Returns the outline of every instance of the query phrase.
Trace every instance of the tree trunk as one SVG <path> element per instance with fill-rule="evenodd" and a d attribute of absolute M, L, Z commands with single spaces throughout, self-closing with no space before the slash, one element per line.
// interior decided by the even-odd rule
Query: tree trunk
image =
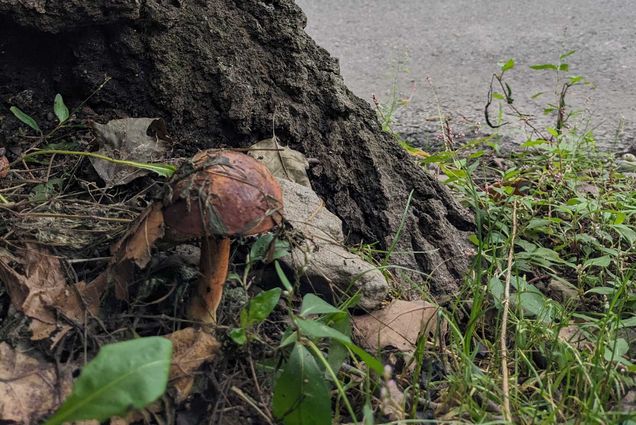
<path fill-rule="evenodd" d="M 422 271 L 418 283 L 426 280 L 433 295 L 453 293 L 466 270 L 471 249 L 465 238 L 473 225 L 471 215 L 454 201 L 448 191 L 410 159 L 396 143 L 380 129 L 372 108 L 345 88 L 337 63 L 303 31 L 307 18 L 292 0 L 211 0 L 207 1 L 153 0 L 71 0 L 55 2 L 40 0 L 0 0 L 0 114 L 0 145 L 10 146 L 17 122 L 9 117 L 8 106 L 17 105 L 44 122 L 56 92 L 62 93 L 68 106 L 78 105 L 109 76 L 113 79 L 86 103 L 83 113 L 96 112 L 103 120 L 125 116 L 162 117 L 169 123 L 176 155 L 188 156 L 199 149 L 214 147 L 244 147 L 275 134 L 282 143 L 319 161 L 310 171 L 311 184 L 330 210 L 342 218 L 350 243 L 378 241 L 385 249 L 401 233 L 391 263 Z M 403 230 L 399 225 L 412 189 L 413 197 Z"/>

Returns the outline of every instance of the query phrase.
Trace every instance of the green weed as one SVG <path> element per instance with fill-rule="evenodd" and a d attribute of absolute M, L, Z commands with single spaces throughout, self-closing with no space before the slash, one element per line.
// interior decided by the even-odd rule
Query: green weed
<path fill-rule="evenodd" d="M 476 215 L 477 231 L 471 238 L 477 253 L 460 297 L 446 316 L 451 324 L 450 344 L 454 366 L 448 378 L 448 388 L 444 402 L 452 405 L 453 416 L 476 422 L 499 418 L 516 423 L 619 423 L 631 414 L 618 406 L 628 389 L 634 387 L 636 370 L 626 328 L 633 327 L 636 296 L 634 281 L 636 228 L 634 179 L 621 173 L 613 156 L 599 149 L 592 134 L 569 125 L 574 112 L 569 110 L 566 100 L 567 90 L 584 83 L 582 77 L 563 75 L 570 70 L 565 60 L 573 51 L 560 56 L 558 63 L 532 66 L 534 70 L 555 72 L 557 84 L 556 102 L 549 103 L 543 112 L 554 116 L 555 126 L 544 129 L 531 127 L 532 135 L 510 157 L 500 158 L 487 145 L 492 143 L 492 138 L 481 140 L 482 146 L 473 145 L 434 154 L 423 160 L 423 164 L 436 164 L 447 177 L 446 182 Z M 489 124 L 498 129 L 511 118 L 517 118 L 524 126 L 532 124 L 527 115 L 518 110 L 505 77 L 516 65 L 511 59 L 493 76 L 486 113 Z M 488 111 L 495 102 L 499 102 L 497 123 L 491 122 Z M 503 313 L 507 304 L 510 309 L 507 319 Z"/>

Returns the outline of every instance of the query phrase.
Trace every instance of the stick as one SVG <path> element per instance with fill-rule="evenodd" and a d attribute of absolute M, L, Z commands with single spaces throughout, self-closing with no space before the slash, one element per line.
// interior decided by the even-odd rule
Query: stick
<path fill-rule="evenodd" d="M 501 335 L 500 337 L 501 357 L 502 381 L 503 403 L 503 416 L 507 422 L 512 422 L 510 404 L 509 378 L 507 365 L 508 357 L 506 339 L 509 308 L 510 289 L 512 268 L 514 249 L 514 242 L 516 237 L 517 227 L 517 202 L 514 200 L 512 215 L 512 230 L 509 253 L 508 254 L 506 275 L 504 292 Z"/>

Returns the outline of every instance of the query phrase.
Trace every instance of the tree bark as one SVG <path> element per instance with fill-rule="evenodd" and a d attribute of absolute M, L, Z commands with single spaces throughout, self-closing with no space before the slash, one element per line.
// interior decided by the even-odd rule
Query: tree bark
<path fill-rule="evenodd" d="M 369 104 L 353 95 L 346 87 L 340 75 L 337 61 L 321 48 L 303 31 L 307 18 L 292 0 L 217 0 L 201 1 L 135 0 L 57 1 L 30 0 L 0 0 L 0 113 L 6 117 L 0 120 L 0 145 L 11 146 L 10 136 L 19 123 L 9 117 L 8 106 L 17 105 L 44 122 L 55 94 L 61 92 L 69 106 L 77 105 L 109 76 L 113 79 L 87 102 L 83 112 L 95 112 L 104 120 L 125 116 L 163 117 L 169 124 L 174 141 L 174 155 L 190 156 L 195 150 L 213 147 L 244 147 L 275 134 L 282 143 L 319 161 L 309 172 L 314 190 L 324 199 L 328 208 L 342 219 L 350 243 L 378 241 L 385 249 L 401 233 L 391 263 L 421 272 L 416 283 L 426 282 L 433 295 L 452 294 L 467 268 L 471 249 L 465 238 L 474 225 L 471 217 L 434 178 L 420 168 L 379 126 Z M 399 226 L 411 191 L 413 195 L 403 230 Z"/>

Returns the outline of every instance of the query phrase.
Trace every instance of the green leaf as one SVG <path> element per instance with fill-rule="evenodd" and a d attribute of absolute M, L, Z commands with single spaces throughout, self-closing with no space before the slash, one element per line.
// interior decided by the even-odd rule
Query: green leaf
<path fill-rule="evenodd" d="M 588 267 L 595 266 L 602 267 L 604 268 L 609 266 L 611 262 L 611 257 L 606 255 L 601 257 L 593 258 L 589 259 L 584 262 L 584 267 Z"/>
<path fill-rule="evenodd" d="M 519 306 L 520 305 L 526 314 L 532 317 L 537 317 L 551 321 L 553 316 L 552 312 L 546 298 L 543 294 L 531 291 L 517 292 Z"/>
<path fill-rule="evenodd" d="M 565 72 L 569 71 L 569 65 L 567 63 L 563 63 L 558 66 L 558 70 L 561 71 Z"/>
<path fill-rule="evenodd" d="M 500 308 L 504 293 L 504 284 L 498 277 L 494 276 L 489 280 L 488 287 L 491 294 L 495 300 L 497 308 Z"/>
<path fill-rule="evenodd" d="M 296 343 L 284 368 L 275 385 L 272 406 L 274 415 L 286 425 L 323 425 L 332 423 L 331 400 L 328 386 L 322 371 L 311 354 L 303 345 Z"/>
<path fill-rule="evenodd" d="M 267 291 L 265 291 L 253 297 L 243 309 L 241 313 L 241 326 L 244 328 L 260 323 L 267 318 L 276 306 L 280 298 L 282 292 L 281 288 L 274 288 Z"/>
<path fill-rule="evenodd" d="M 544 139 L 530 139 L 522 144 L 521 146 L 524 147 L 533 147 L 543 145 L 547 143 L 548 143 L 548 141 Z"/>
<path fill-rule="evenodd" d="M 628 319 L 621 320 L 619 326 L 622 327 L 636 327 L 636 316 L 635 316 Z"/>
<path fill-rule="evenodd" d="M 552 220 L 541 218 L 532 218 L 526 227 L 526 230 L 535 230 L 540 231 L 546 233 L 550 232 L 550 227 L 554 224 Z"/>
<path fill-rule="evenodd" d="M 375 425 L 374 414 L 373 409 L 369 401 L 368 401 L 364 404 L 363 409 L 363 425 Z"/>
<path fill-rule="evenodd" d="M 34 202 L 41 203 L 61 192 L 64 186 L 64 180 L 61 178 L 50 178 L 47 182 L 39 184 L 33 187 L 29 196 L 30 200 Z"/>
<path fill-rule="evenodd" d="M 262 261 L 268 263 L 274 260 L 279 259 L 289 254 L 290 246 L 288 242 L 277 238 L 271 233 L 266 233 L 258 238 L 252 245 L 249 256 L 250 262 Z"/>
<path fill-rule="evenodd" d="M 570 84 L 573 85 L 574 85 L 584 80 L 582 76 L 570 76 L 569 79 Z"/>
<path fill-rule="evenodd" d="M 599 294 L 602 295 L 610 295 L 614 294 L 617 290 L 616 288 L 608 287 L 595 287 L 585 292 L 586 294 L 593 293 Z"/>
<path fill-rule="evenodd" d="M 530 68 L 534 70 L 558 70 L 558 69 L 557 65 L 551 64 L 538 64 L 534 65 L 531 65 Z"/>
<path fill-rule="evenodd" d="M 311 338 L 332 338 L 346 345 L 352 343 L 351 339 L 337 330 L 315 320 L 307 320 L 298 318 L 294 321 L 302 334 Z"/>
<path fill-rule="evenodd" d="M 571 50 L 567 52 L 563 54 L 562 53 L 559 57 L 559 60 L 562 61 L 566 58 L 572 55 L 577 51 L 575 50 Z"/>
<path fill-rule="evenodd" d="M 247 341 L 247 336 L 245 330 L 242 328 L 235 328 L 230 331 L 229 335 L 232 340 L 238 345 L 244 345 Z"/>
<path fill-rule="evenodd" d="M 337 374 L 338 372 L 349 355 L 349 353 L 346 347 L 337 341 L 332 339 L 329 344 L 327 360 L 331 369 Z M 330 322 L 330 326 L 347 336 L 351 336 L 351 326 L 349 314 L 342 314 L 338 313 L 331 316 L 335 319 Z"/>
<path fill-rule="evenodd" d="M 551 135 L 556 138 L 560 137 L 559 136 L 559 132 L 556 129 L 549 127 L 547 127 L 546 130 Z"/>
<path fill-rule="evenodd" d="M 37 123 L 33 118 L 22 111 L 17 107 L 13 106 L 9 109 L 20 121 L 27 125 L 34 130 L 39 132 L 40 133 L 41 133 L 41 129 L 39 127 Z"/>
<path fill-rule="evenodd" d="M 618 338 L 615 342 L 611 342 L 607 344 L 607 348 L 605 346 L 604 357 L 607 361 L 617 361 L 629 351 L 629 345 L 626 340 L 622 338 Z"/>
<path fill-rule="evenodd" d="M 284 331 L 279 347 L 280 348 L 282 348 L 297 342 L 299 338 L 298 333 L 297 331 L 293 331 L 289 328 Z"/>
<path fill-rule="evenodd" d="M 501 66 L 501 71 L 504 72 L 513 69 L 515 65 L 515 62 L 512 58 L 510 59 L 502 65 Z"/>
<path fill-rule="evenodd" d="M 538 92 L 534 94 L 531 97 L 532 100 L 536 99 L 540 97 L 544 94 L 546 93 L 544 92 Z"/>
<path fill-rule="evenodd" d="M 620 225 L 624 222 L 626 218 L 626 214 L 625 213 L 621 211 L 617 211 L 615 214 L 613 225 Z"/>
<path fill-rule="evenodd" d="M 335 340 L 347 347 L 354 353 L 372 369 L 381 375 L 383 372 L 383 367 L 381 362 L 353 343 L 350 338 L 339 331 L 321 323 L 313 320 L 306 320 L 297 318 L 295 322 L 300 332 L 306 336 L 313 338 L 330 338 Z"/>
<path fill-rule="evenodd" d="M 59 93 L 55 95 L 54 104 L 54 112 L 60 123 L 61 124 L 68 120 L 69 116 L 69 111 L 64 102 L 62 97 Z"/>
<path fill-rule="evenodd" d="M 139 409 L 158 399 L 164 392 L 167 385 L 172 353 L 172 341 L 161 337 L 148 337 L 107 345 L 101 348 L 97 356 L 85 366 L 74 385 L 72 393 L 54 415 L 44 425 L 56 425 L 68 422 L 93 419 L 101 422 L 113 416 L 121 416 L 132 408 Z"/>
<path fill-rule="evenodd" d="M 305 318 L 310 315 L 316 314 L 320 314 L 339 313 L 343 311 L 328 303 L 319 297 L 313 294 L 309 293 L 304 296 L 300 309 L 300 316 Z"/>
<path fill-rule="evenodd" d="M 521 307 L 525 314 L 546 321 L 552 321 L 554 313 L 553 307 L 545 296 L 535 287 L 527 283 L 524 277 L 514 276 L 511 279 L 511 286 L 517 291 L 510 294 L 510 301 L 514 306 Z M 488 287 L 495 300 L 497 308 L 501 308 L 501 304 L 504 296 L 504 283 L 498 277 L 494 276 L 490 279 Z"/>
<path fill-rule="evenodd" d="M 282 268 L 278 260 L 275 260 L 274 265 L 275 265 L 275 269 L 279 278 L 281 282 L 284 287 L 290 294 L 293 293 L 293 287 L 290 282 Z"/>
<path fill-rule="evenodd" d="M 614 230 L 616 230 L 620 235 L 622 237 L 626 240 L 632 245 L 636 244 L 636 231 L 635 231 L 629 226 L 621 224 L 616 224 L 612 226 Z"/>

